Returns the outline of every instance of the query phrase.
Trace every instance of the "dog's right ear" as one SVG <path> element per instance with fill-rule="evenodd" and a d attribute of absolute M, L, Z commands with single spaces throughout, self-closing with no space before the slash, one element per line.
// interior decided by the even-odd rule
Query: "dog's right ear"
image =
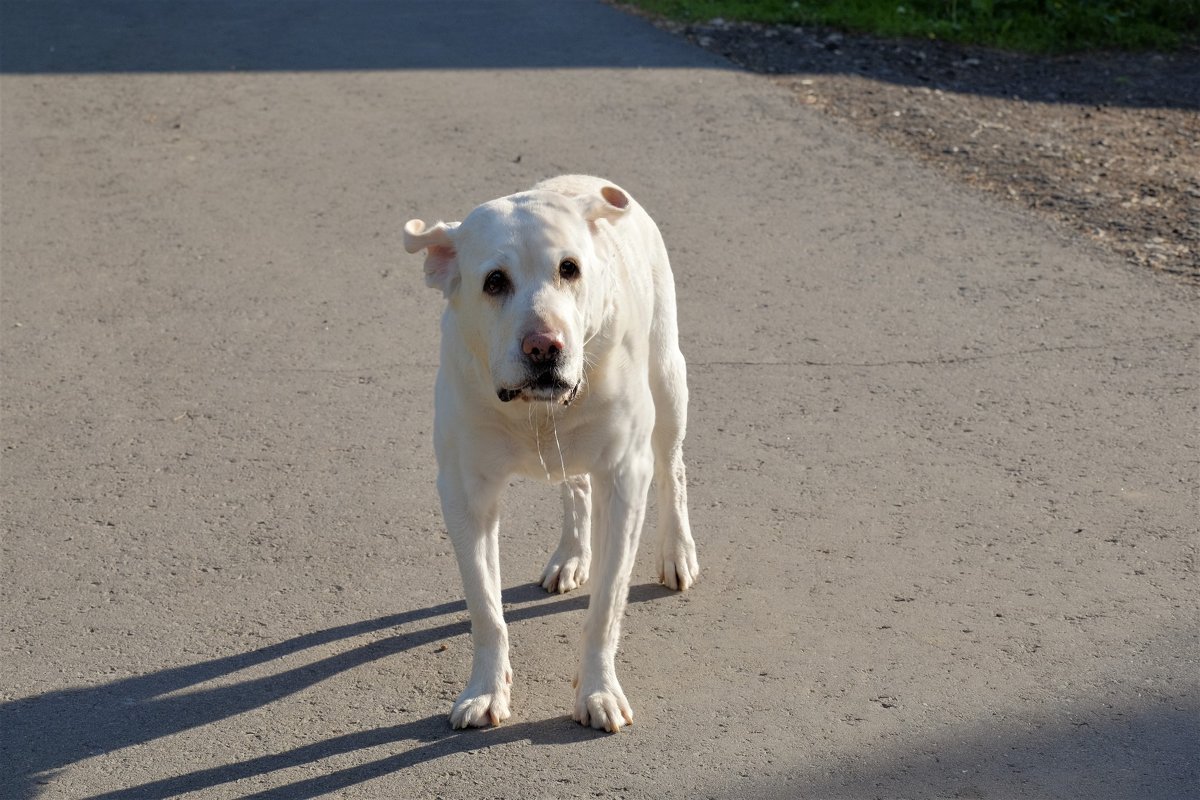
<path fill-rule="evenodd" d="M 426 250 L 424 269 L 427 286 L 440 289 L 447 298 L 459 283 L 459 272 L 456 248 L 453 239 L 453 234 L 459 223 L 455 222 L 447 224 L 440 221 L 428 230 L 423 220 L 413 218 L 404 225 L 404 248 L 410 253 Z"/>

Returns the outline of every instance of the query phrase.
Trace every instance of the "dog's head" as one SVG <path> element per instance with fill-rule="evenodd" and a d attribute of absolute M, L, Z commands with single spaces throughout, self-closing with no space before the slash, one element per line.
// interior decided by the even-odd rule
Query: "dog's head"
<path fill-rule="evenodd" d="M 503 402 L 519 399 L 571 403 L 584 379 L 585 343 L 601 329 L 611 291 L 610 254 L 596 243 L 597 221 L 614 221 L 629 210 L 630 199 L 618 188 L 607 185 L 594 195 L 571 197 L 551 191 L 539 190 L 504 197 L 476 207 L 461 223 L 438 223 L 430 228 L 419 218 L 405 223 L 404 244 L 409 253 L 426 250 L 426 284 L 443 292 L 469 355 L 484 367 L 496 396 Z"/>

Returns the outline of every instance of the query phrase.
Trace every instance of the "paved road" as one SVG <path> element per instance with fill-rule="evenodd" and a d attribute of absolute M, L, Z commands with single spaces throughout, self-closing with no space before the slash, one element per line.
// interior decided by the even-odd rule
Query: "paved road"
<path fill-rule="evenodd" d="M 964 190 L 801 106 L 767 79 L 740 73 L 608 7 L 586 3 L 6 2 L 0 18 L 2 233 L 3 593 L 0 796 L 15 798 L 315 797 L 1194 798 L 1200 761 L 1197 546 L 1197 295 L 1131 269 L 1079 240 Z M 400 225 L 411 216 L 457 218 L 476 203 L 566 170 L 605 174 L 625 186 L 657 217 L 673 254 L 693 400 L 689 445 L 692 515 L 704 571 L 697 589 L 681 597 L 655 587 L 646 545 L 637 564 L 621 662 L 637 725 L 612 737 L 570 723 L 570 677 L 586 595 L 549 598 L 531 585 L 556 537 L 557 492 L 520 483 L 507 499 L 502 554 L 516 678 L 513 721 L 493 731 L 451 732 L 444 718 L 470 667 L 466 619 L 433 485 L 430 408 L 440 301 L 402 250 Z"/>

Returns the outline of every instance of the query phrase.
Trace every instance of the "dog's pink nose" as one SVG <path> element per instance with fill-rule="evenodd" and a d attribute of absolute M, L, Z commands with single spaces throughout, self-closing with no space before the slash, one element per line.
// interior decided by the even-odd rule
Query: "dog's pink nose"
<path fill-rule="evenodd" d="M 533 362 L 542 362 L 554 360 L 564 348 L 564 343 L 561 334 L 555 331 L 546 330 L 532 332 L 526 335 L 522 342 L 523 353 Z"/>

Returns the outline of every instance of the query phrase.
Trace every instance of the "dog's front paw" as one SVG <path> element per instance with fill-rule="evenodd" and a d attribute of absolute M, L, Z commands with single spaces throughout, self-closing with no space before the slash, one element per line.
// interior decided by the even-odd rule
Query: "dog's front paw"
<path fill-rule="evenodd" d="M 493 687 L 491 691 L 479 691 L 469 685 L 455 701 L 450 716 L 451 726 L 456 729 L 492 726 L 498 725 L 512 715 L 509 708 L 510 692 L 508 685 Z"/>
<path fill-rule="evenodd" d="M 698 561 L 694 543 L 681 537 L 672 542 L 666 542 L 660 547 L 658 569 L 659 581 L 668 588 L 683 591 L 688 589 L 695 584 L 699 573 Z"/>
<path fill-rule="evenodd" d="M 576 695 L 573 719 L 585 726 L 614 733 L 619 731 L 622 725 L 633 723 L 633 712 L 620 686 L 614 680 L 607 684 L 590 685 L 581 683 L 576 687 Z"/>
<path fill-rule="evenodd" d="M 587 553 L 564 553 L 561 545 L 551 557 L 542 573 L 541 584 L 544 589 L 549 592 L 562 594 L 580 587 L 588 580 L 590 561 Z"/>

